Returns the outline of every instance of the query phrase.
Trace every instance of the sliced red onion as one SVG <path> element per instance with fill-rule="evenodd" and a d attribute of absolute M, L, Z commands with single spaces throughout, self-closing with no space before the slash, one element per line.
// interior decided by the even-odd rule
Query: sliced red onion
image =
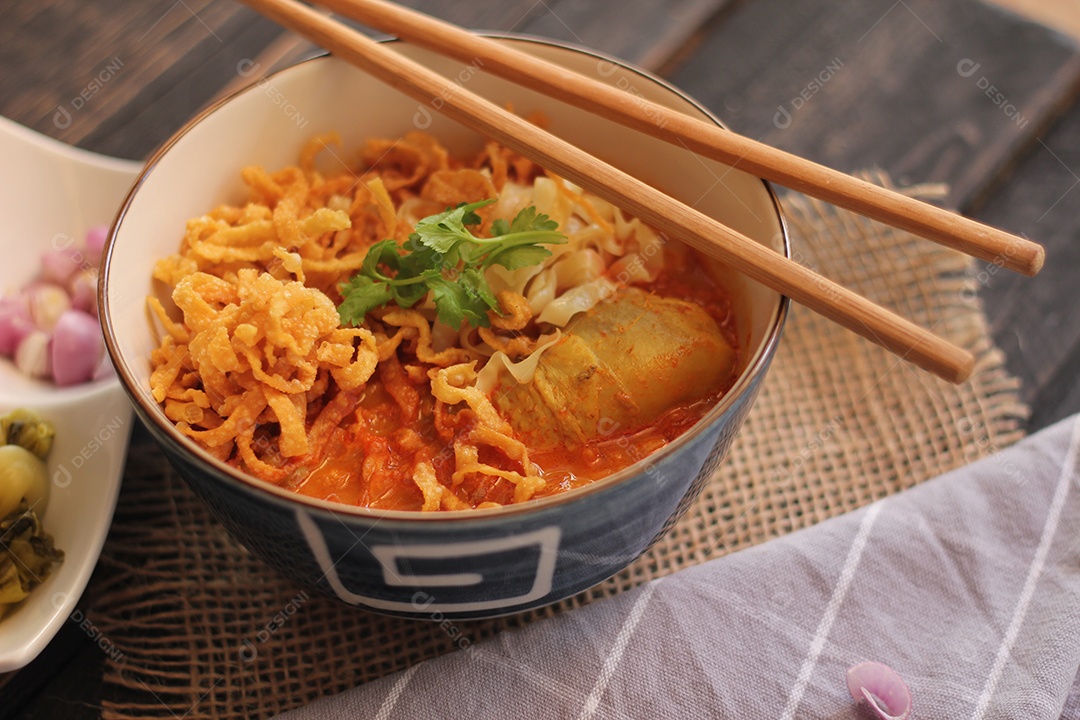
<path fill-rule="evenodd" d="M 17 368 L 27 376 L 40 379 L 48 378 L 51 374 L 49 345 L 50 341 L 49 334 L 39 329 L 35 329 L 23 338 L 15 352 L 15 363 Z"/>
<path fill-rule="evenodd" d="M 85 261 L 95 267 L 99 266 L 109 228 L 106 224 L 92 228 L 88 232 L 85 239 Z"/>
<path fill-rule="evenodd" d="M 73 275 L 77 272 L 84 261 L 84 254 L 73 248 L 66 248 L 62 250 L 52 250 L 42 254 L 41 259 L 41 276 L 43 280 L 59 285 L 66 286 Z"/>
<path fill-rule="evenodd" d="M 912 702 L 910 690 L 897 672 L 885 664 L 871 661 L 866 661 L 850 667 L 847 672 L 847 683 L 850 694 L 857 701 L 866 701 L 876 716 L 882 720 L 906 720 L 911 712 Z"/>
<path fill-rule="evenodd" d="M 31 318 L 38 329 L 48 332 L 52 330 L 61 315 L 71 307 L 71 302 L 68 294 L 65 289 L 55 284 L 44 282 L 38 282 L 30 285 L 24 291 L 27 296 Z"/>
<path fill-rule="evenodd" d="M 63 313 L 57 322 L 53 332 L 51 349 L 52 371 L 53 379 L 58 386 L 67 386 L 87 381 L 93 377 L 101 358 L 103 343 L 100 327 L 97 320 L 91 315 L 83 311 L 71 309 Z"/>
<path fill-rule="evenodd" d="M 97 271 L 81 270 L 70 279 L 68 286 L 70 293 L 72 308 L 97 316 L 97 305 L 96 301 L 97 285 Z"/>
<path fill-rule="evenodd" d="M 0 298 L 0 355 L 11 357 L 25 336 L 35 329 L 28 308 L 26 298 L 20 295 Z"/>

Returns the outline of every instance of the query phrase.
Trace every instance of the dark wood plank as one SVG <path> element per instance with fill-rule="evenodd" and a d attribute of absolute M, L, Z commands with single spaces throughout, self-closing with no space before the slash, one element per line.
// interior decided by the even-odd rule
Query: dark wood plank
<path fill-rule="evenodd" d="M 697 51 L 672 74 L 672 80 L 717 112 L 735 130 L 845 171 L 875 165 L 889 170 L 899 182 L 945 181 L 953 187 L 949 204 L 962 209 L 975 200 L 993 178 L 1017 156 L 1080 89 L 1080 57 L 1076 47 L 1041 27 L 973 1 L 940 3 L 933 0 L 876 0 L 844 4 L 841 12 L 832 0 L 760 0 L 739 6 L 703 40 Z"/>
<path fill-rule="evenodd" d="M 51 136 L 94 151 L 130 158 L 144 158 L 224 88 L 234 89 L 251 81 L 237 72 L 241 62 L 257 57 L 284 34 L 281 29 L 237 3 L 215 0 L 180 2 L 154 0 L 129 7 L 101 0 L 78 3 L 52 0 L 42 3 L 11 2 L 0 7 L 0 114 Z M 646 0 L 597 6 L 574 0 L 562 0 L 548 4 L 522 0 L 500 3 L 467 2 L 450 4 L 419 0 L 408 4 L 467 27 L 535 34 L 587 45 L 649 67 L 658 67 L 680 48 L 700 25 L 725 5 L 728 0 L 679 0 L 661 7 Z M 317 51 L 314 47 L 291 34 L 273 63 L 265 63 L 267 71 Z"/>
<path fill-rule="evenodd" d="M 671 0 L 661 3 L 644 0 L 598 3 L 593 0 L 558 0 L 544 4 L 546 12 L 535 15 L 517 29 L 523 32 L 583 45 L 623 59 L 650 70 L 659 69 L 684 48 L 694 35 L 729 4 L 729 0 Z"/>
<path fill-rule="evenodd" d="M 598 4 L 580 0 L 553 0 L 549 3 L 504 3 L 475 6 L 471 4 L 438 4 L 423 0 L 406 0 L 402 3 L 464 27 L 495 34 L 516 33 L 557 40 L 591 48 L 622 59 L 649 70 L 658 71 L 684 51 L 701 29 L 730 5 L 730 0 L 673 0 L 660 5 L 648 0 L 631 0 L 627 2 Z M 321 52 L 319 48 L 288 31 L 256 58 L 264 75 Z M 241 88 L 253 78 L 238 77 L 221 91 L 222 96 Z M 379 38 L 382 34 L 343 18 L 345 22 L 362 31 Z"/>
<path fill-rule="evenodd" d="M 0 114 L 53 137 L 97 151 L 130 158 L 142 158 L 180 126 L 234 74 L 241 59 L 252 56 L 282 30 L 238 4 L 222 0 L 156 0 L 123 4 L 101 0 L 74 2 L 47 0 L 40 2 L 10 2 L 0 5 Z"/>
<path fill-rule="evenodd" d="M 729 4 L 730 0 L 667 0 L 660 4 L 652 0 L 622 0 L 618 2 L 596 2 L 592 0 L 562 0 L 507 2 L 440 2 L 436 0 L 405 0 L 401 3 L 470 29 L 530 34 L 586 46 L 624 59 L 650 69 L 658 68 L 674 54 L 711 18 Z"/>
<path fill-rule="evenodd" d="M 405 0 L 401 4 L 466 27 L 496 31 L 519 31 L 536 17 L 548 12 L 546 3 L 527 0 L 505 0 L 501 2 L 481 2 L 477 0 L 466 0 L 458 2 L 447 2 L 440 0 Z"/>
<path fill-rule="evenodd" d="M 237 74 L 238 67 L 281 33 L 280 28 L 264 21 L 254 22 L 246 15 L 236 14 L 210 36 L 193 46 L 192 53 L 198 57 L 198 66 L 193 63 L 165 68 L 153 83 L 96 126 L 80 141 L 80 145 L 108 155 L 138 158 L 146 157 L 185 123 L 188 118 L 214 98 L 218 87 Z"/>
<path fill-rule="evenodd" d="M 992 224 L 1010 223 L 1017 231 L 1046 244 L 1047 262 L 1041 274 L 1033 279 L 1021 278 L 990 265 L 980 265 L 978 278 L 985 283 L 982 292 L 995 339 L 1007 354 L 1009 369 L 1024 381 L 1024 399 L 1033 407 L 1030 429 L 1039 429 L 1080 410 L 1080 299 L 1076 279 L 1080 263 L 1080 151 L 1080 105 L 1076 105 L 1017 168 L 1014 177 L 977 212 L 976 217 Z"/>

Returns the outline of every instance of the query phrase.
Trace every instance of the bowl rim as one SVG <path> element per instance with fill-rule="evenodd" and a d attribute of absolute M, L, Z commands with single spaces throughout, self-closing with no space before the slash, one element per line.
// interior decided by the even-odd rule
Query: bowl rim
<path fill-rule="evenodd" d="M 140 187 L 166 154 L 197 125 L 235 98 L 282 74 L 308 64 L 342 60 L 326 51 L 260 78 L 219 99 L 191 118 L 153 153 L 131 187 L 110 227 L 103 254 L 98 300 L 106 347 L 125 390 L 142 418 L 154 424 L 151 429 L 158 440 L 166 439 L 189 452 L 194 462 L 204 467 L 215 479 L 234 484 L 241 490 L 285 509 L 302 509 L 339 518 L 346 516 L 357 520 L 386 521 L 407 525 L 491 521 L 519 515 L 538 513 L 581 500 L 620 484 L 642 473 L 643 469 L 657 465 L 687 445 L 736 404 L 763 376 L 775 353 L 790 305 L 789 297 L 779 294 L 765 337 L 735 383 L 713 407 L 688 430 L 661 448 L 621 470 L 572 490 L 526 502 L 492 508 L 434 512 L 376 509 L 319 499 L 294 492 L 247 474 L 215 458 L 168 422 L 158 405 L 149 403 L 139 390 L 115 339 L 107 290 L 110 283 L 113 251 L 119 228 Z M 667 90 L 696 109 L 710 122 L 727 129 L 718 117 L 687 93 L 649 71 L 611 55 L 572 43 L 518 33 L 481 33 L 498 40 L 546 46 L 582 54 L 617 66 Z M 776 214 L 785 257 L 792 257 L 788 223 L 776 194 L 768 181 L 760 179 Z M 400 42 L 395 37 L 381 42 Z"/>

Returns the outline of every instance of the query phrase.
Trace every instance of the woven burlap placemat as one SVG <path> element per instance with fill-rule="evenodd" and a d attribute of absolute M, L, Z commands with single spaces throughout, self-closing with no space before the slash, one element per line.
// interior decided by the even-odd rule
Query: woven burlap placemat
<path fill-rule="evenodd" d="M 139 447 L 131 454 L 113 527 L 88 598 L 88 616 L 111 646 L 104 681 L 128 689 L 114 695 L 137 700 L 104 703 L 104 717 L 254 718 L 270 716 L 578 605 L 621 592 L 643 582 L 849 511 L 990 453 L 1021 438 L 1027 410 L 1018 400 L 1018 382 L 1004 371 L 1002 353 L 992 346 L 977 295 L 977 263 L 958 253 L 793 194 L 784 198 L 797 260 L 975 352 L 978 361 L 971 381 L 955 387 L 901 362 L 888 353 L 800 307 L 793 307 L 775 363 L 734 446 L 698 499 L 670 532 L 628 569 L 582 595 L 547 609 L 490 621 L 448 624 L 394 619 L 363 612 L 308 593 L 281 578 L 232 541 L 154 449 Z M 943 196 L 942 188 L 925 186 L 907 191 L 924 197 Z"/>

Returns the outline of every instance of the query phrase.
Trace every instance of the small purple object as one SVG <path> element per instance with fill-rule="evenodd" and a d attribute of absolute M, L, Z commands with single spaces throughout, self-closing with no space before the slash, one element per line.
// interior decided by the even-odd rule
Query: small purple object
<path fill-rule="evenodd" d="M 854 700 L 867 702 L 874 713 L 883 720 L 906 720 L 911 712 L 912 702 L 910 690 L 897 672 L 883 663 L 868 661 L 856 664 L 847 670 L 847 686 Z"/>
<path fill-rule="evenodd" d="M 92 378 L 100 363 L 103 343 L 100 327 L 96 318 L 82 311 L 72 309 L 64 312 L 56 323 L 51 344 L 51 367 L 53 379 L 57 385 L 63 387 L 88 381 Z"/>

